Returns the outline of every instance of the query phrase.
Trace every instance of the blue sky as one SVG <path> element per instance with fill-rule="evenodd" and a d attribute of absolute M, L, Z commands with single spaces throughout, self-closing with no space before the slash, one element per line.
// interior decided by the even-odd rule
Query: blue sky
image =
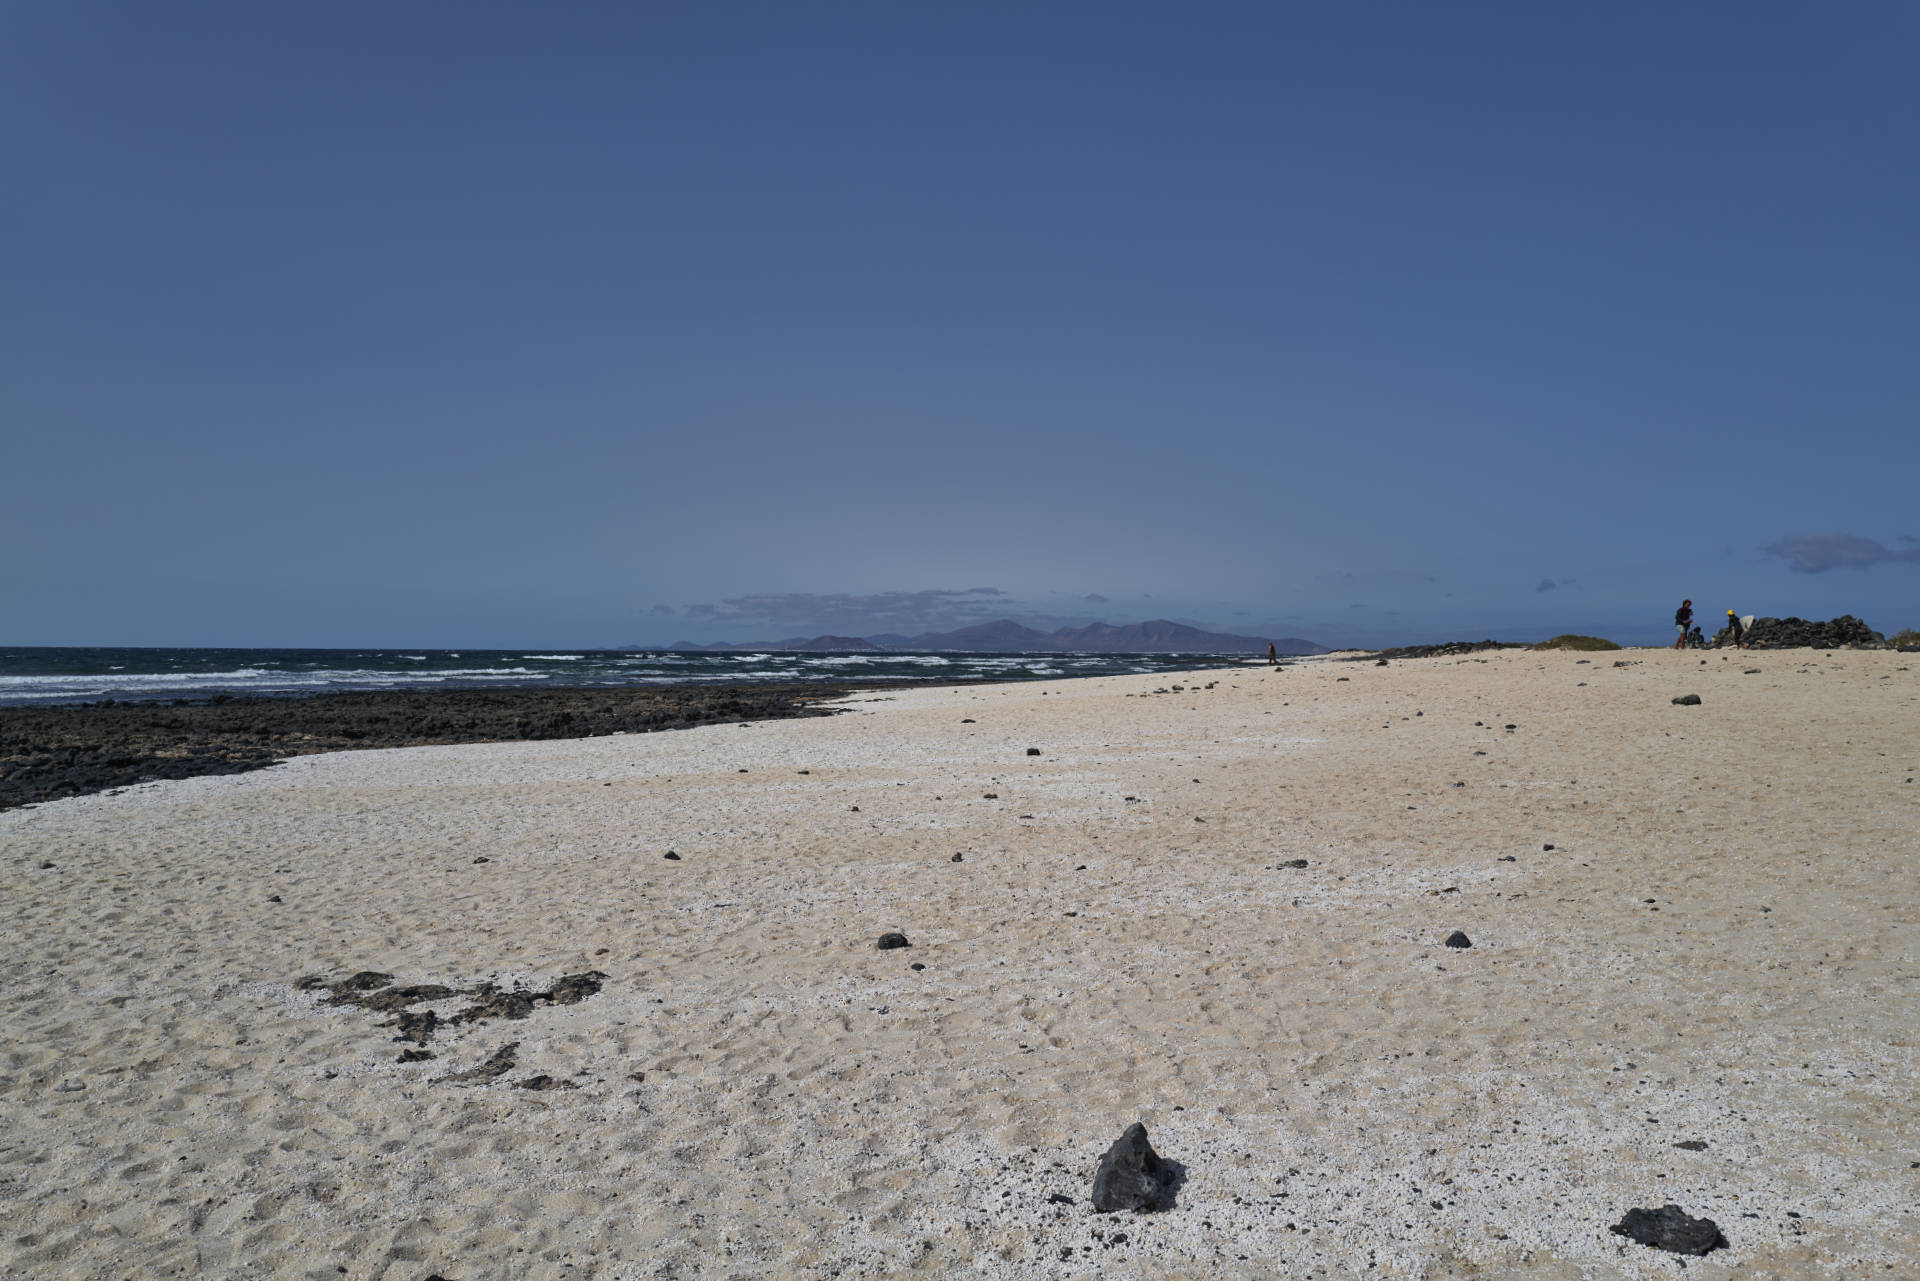
<path fill-rule="evenodd" d="M 1591 630 L 1623 640 L 1664 639 L 1675 604 L 1920 626 L 1920 115 L 1910 70 L 1920 19 L 1914 5 L 484 5 L 127 5 L 72 2 L 0 14 L 0 415 L 7 500 L 0 508 L 0 642 L 19 644 L 588 645 L 932 628 L 1006 615 L 1038 623 L 1166 617 L 1235 630 L 1364 645 Z"/>

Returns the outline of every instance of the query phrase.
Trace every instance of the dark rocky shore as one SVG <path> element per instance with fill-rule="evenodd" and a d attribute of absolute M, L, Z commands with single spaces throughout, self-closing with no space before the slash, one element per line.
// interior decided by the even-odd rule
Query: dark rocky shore
<path fill-rule="evenodd" d="M 155 780 L 243 772 L 266 767 L 290 756 L 348 749 L 581 737 L 685 728 L 706 724 L 832 714 L 816 704 L 851 693 L 855 687 L 811 684 L 479 691 L 462 690 L 337 693 L 294 698 L 221 698 L 189 703 L 98 703 L 69 706 L 0 708 L 0 810 Z"/>
<path fill-rule="evenodd" d="M 1352 662 L 1467 655 L 1491 649 L 1526 649 L 1532 646 L 1523 643 L 1484 640 L 1476 642 L 1466 641 L 1389 648 L 1376 651 L 1368 651 L 1340 660 Z"/>

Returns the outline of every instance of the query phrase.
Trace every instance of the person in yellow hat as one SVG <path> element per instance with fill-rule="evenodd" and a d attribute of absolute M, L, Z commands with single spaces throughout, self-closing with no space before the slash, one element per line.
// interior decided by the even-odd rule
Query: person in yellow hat
<path fill-rule="evenodd" d="M 1727 623 L 1732 643 L 1738 648 L 1745 648 L 1744 629 L 1739 618 L 1734 610 L 1730 609 L 1726 611 L 1727 617 Z"/>

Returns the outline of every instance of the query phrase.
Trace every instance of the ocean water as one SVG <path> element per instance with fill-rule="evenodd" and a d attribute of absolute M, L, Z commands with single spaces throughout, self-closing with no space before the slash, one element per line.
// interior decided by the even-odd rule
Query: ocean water
<path fill-rule="evenodd" d="M 1247 655 L 1046 653 L 842 653 L 367 649 L 360 650 L 0 647 L 0 705 L 199 699 L 218 694 L 292 696 L 328 691 L 587 686 L 634 686 L 744 682 L 890 683 L 1029 679 L 1179 671 L 1246 663 Z"/>

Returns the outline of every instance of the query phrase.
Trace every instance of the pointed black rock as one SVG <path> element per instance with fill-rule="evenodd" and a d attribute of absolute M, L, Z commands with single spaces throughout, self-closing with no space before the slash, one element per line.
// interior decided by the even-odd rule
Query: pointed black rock
<path fill-rule="evenodd" d="M 1137 1122 L 1130 1126 L 1102 1157 L 1096 1172 L 1092 1192 L 1092 1202 L 1096 1211 L 1103 1213 L 1125 1210 L 1149 1211 L 1163 1208 L 1170 1200 L 1173 1178 L 1166 1164 L 1151 1147 L 1144 1124 Z"/>
<path fill-rule="evenodd" d="M 1462 949 L 1471 948 L 1473 945 L 1469 937 L 1463 931 L 1454 931 L 1444 941 L 1445 947 Z"/>
<path fill-rule="evenodd" d="M 1698 1256 L 1728 1245 L 1717 1224 L 1710 1219 L 1689 1217 L 1679 1206 L 1669 1203 L 1657 1211 L 1639 1208 L 1630 1209 L 1619 1223 L 1609 1228 L 1612 1233 L 1625 1236 L 1641 1244 L 1679 1254 Z"/>

